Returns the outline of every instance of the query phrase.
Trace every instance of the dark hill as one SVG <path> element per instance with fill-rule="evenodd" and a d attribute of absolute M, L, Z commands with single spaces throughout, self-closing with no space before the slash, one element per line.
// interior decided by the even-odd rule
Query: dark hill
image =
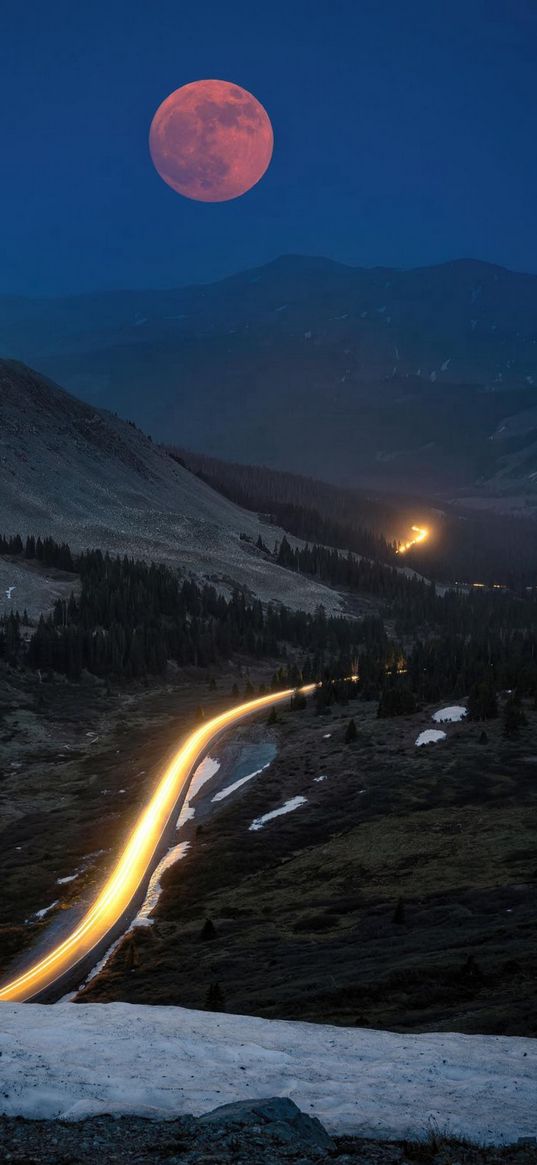
<path fill-rule="evenodd" d="M 318 584 L 292 576 L 257 551 L 253 544 L 259 533 L 268 544 L 283 535 L 277 526 L 267 526 L 253 513 L 244 511 L 209 487 L 145 436 L 139 429 L 108 412 L 81 402 L 27 367 L 10 361 L 0 361 L 0 532 L 49 535 L 78 549 L 97 546 L 112 552 L 165 561 L 195 575 L 245 585 L 262 598 L 274 598 L 308 610 L 322 601 L 332 608 L 340 606 L 337 595 Z M 0 583 L 17 586 L 17 598 L 23 585 L 10 564 L 5 577 L 0 569 Z"/>

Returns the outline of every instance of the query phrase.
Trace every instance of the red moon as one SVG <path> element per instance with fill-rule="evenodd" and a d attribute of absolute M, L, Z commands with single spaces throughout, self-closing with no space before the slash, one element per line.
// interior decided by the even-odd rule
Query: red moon
<path fill-rule="evenodd" d="M 271 122 L 264 108 L 250 92 L 230 82 L 212 79 L 192 82 L 171 93 L 157 109 L 150 128 L 149 145 L 152 160 L 161 178 L 176 191 L 190 199 L 206 202 L 226 201 L 239 197 L 257 183 L 268 168 L 273 150 L 273 134 Z"/>

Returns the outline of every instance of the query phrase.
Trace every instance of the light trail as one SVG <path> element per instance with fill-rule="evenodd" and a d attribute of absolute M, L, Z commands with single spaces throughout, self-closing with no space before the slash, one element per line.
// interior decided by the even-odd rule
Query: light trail
<path fill-rule="evenodd" d="M 230 709 L 216 716 L 190 734 L 166 768 L 103 888 L 86 914 L 72 932 L 46 955 L 0 989 L 0 1001 L 28 1001 L 49 988 L 86 958 L 121 920 L 148 873 L 161 838 L 169 823 L 180 796 L 188 786 L 194 767 L 215 737 L 247 716 L 289 699 L 294 693 L 294 688 L 260 697 Z M 310 695 L 318 685 L 313 683 L 300 688 L 301 694 Z"/>
<path fill-rule="evenodd" d="M 400 555 L 404 554 L 414 546 L 424 542 L 428 538 L 430 533 L 428 529 L 414 525 L 411 528 L 411 534 L 414 534 L 414 537 L 410 538 L 399 546 L 397 553 Z"/>

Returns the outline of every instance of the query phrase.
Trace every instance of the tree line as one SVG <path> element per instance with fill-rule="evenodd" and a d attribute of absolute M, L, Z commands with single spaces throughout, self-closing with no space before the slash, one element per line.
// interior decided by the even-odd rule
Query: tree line
<path fill-rule="evenodd" d="M 102 677 L 135 678 L 164 673 L 170 659 L 180 666 L 207 668 L 236 656 L 281 661 L 273 686 L 297 686 L 303 682 L 359 674 L 353 691 L 368 699 L 379 699 L 381 715 L 405 714 L 421 703 L 430 703 L 449 695 L 469 696 L 471 716 L 489 719 L 498 690 L 512 689 L 515 694 L 537 698 L 537 604 L 534 599 L 499 593 L 437 594 L 434 586 L 377 563 L 360 560 L 316 546 L 294 550 L 285 539 L 277 550 L 278 560 L 288 567 L 379 596 L 397 632 L 389 638 L 380 614 L 358 619 L 329 615 L 321 606 L 312 614 L 273 603 L 267 605 L 237 589 L 232 595 L 220 594 L 214 586 L 183 578 L 167 566 L 112 556 L 97 550 L 74 554 L 67 545 L 48 539 L 0 539 L 0 553 L 32 557 L 78 574 L 80 585 L 67 600 L 57 600 L 51 615 L 42 617 L 31 635 L 21 633 L 28 617 L 12 612 L 0 621 L 0 659 L 12 665 L 62 673 L 75 681 L 84 670 Z"/>
<path fill-rule="evenodd" d="M 323 545 L 291 546 L 285 535 L 273 551 L 276 561 L 287 569 L 312 576 L 323 582 L 355 593 L 373 595 L 388 609 L 395 622 L 397 634 L 402 640 L 423 630 L 429 634 L 435 630 L 446 630 L 453 635 L 473 635 L 482 624 L 490 630 L 500 631 L 537 625 L 537 598 L 534 593 L 520 592 L 471 591 L 467 593 L 451 589 L 439 591 L 434 583 L 385 564 L 357 557 L 351 553 L 344 554 Z"/>
<path fill-rule="evenodd" d="M 413 504 L 402 499 L 398 505 L 371 497 L 357 488 L 345 487 L 266 467 L 227 462 L 208 455 L 167 448 L 170 455 L 237 504 L 262 514 L 303 540 L 354 552 L 384 562 L 393 563 L 395 559 L 395 533 L 401 534 L 417 520 Z M 425 506 L 419 524 L 431 523 L 436 533 L 431 539 L 410 549 L 405 564 L 438 581 L 499 583 L 515 588 L 536 585 L 535 564 L 537 560 L 537 524 L 532 516 L 468 511 L 463 514 L 448 507 L 442 515 Z"/>
<path fill-rule="evenodd" d="M 69 561 L 80 577 L 80 594 L 72 592 L 68 600 L 58 599 L 50 616 L 42 616 L 26 648 L 20 636 L 21 618 L 11 613 L 0 626 L 0 656 L 13 662 L 20 658 L 29 668 L 62 673 L 76 680 L 84 669 L 96 675 L 133 678 L 163 673 L 170 659 L 180 666 L 206 667 L 237 654 L 276 659 L 300 653 L 303 659 L 300 678 L 320 674 L 328 660 L 343 671 L 351 666 L 351 657 L 364 644 L 384 634 L 380 621 L 355 621 L 328 615 L 321 606 L 313 613 L 294 611 L 276 603 L 264 608 L 260 601 L 237 590 L 228 598 L 213 587 L 182 578 L 165 565 L 112 556 L 97 550 L 70 556 Z M 65 548 L 55 544 L 55 549 L 49 546 L 49 557 L 55 564 L 66 561 Z M 8 553 L 14 553 L 14 543 L 11 539 Z"/>
<path fill-rule="evenodd" d="M 51 537 L 28 536 L 24 542 L 20 535 L 8 536 L 0 534 L 0 555 L 12 557 L 21 557 L 27 560 L 35 560 L 46 566 L 60 569 L 74 573 L 76 569 L 73 556 L 68 543 L 58 543 Z"/>
<path fill-rule="evenodd" d="M 356 553 L 389 562 L 395 561 L 396 543 L 388 542 L 381 531 L 387 528 L 397 528 L 401 520 L 392 508 L 352 490 L 290 473 L 261 467 L 226 462 L 206 455 L 168 449 L 169 454 L 218 491 L 242 507 L 261 513 L 269 520 L 305 541 L 314 541 L 343 550 L 350 549 Z"/>

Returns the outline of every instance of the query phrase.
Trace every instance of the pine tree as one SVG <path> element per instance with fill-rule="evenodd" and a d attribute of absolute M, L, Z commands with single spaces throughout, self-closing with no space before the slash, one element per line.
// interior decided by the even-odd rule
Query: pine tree
<path fill-rule="evenodd" d="M 506 702 L 503 711 L 503 732 L 506 737 L 511 738 L 517 735 L 520 728 L 527 724 L 527 719 L 523 709 L 520 703 L 515 697 L 511 697 Z"/>
<path fill-rule="evenodd" d="M 356 740 L 358 735 L 356 726 L 355 722 L 352 717 L 347 726 L 345 734 L 345 743 L 348 744 L 352 743 Z"/>
<path fill-rule="evenodd" d="M 212 983 L 209 987 L 205 998 L 204 1009 L 215 1012 L 224 1012 L 226 1009 L 225 997 L 219 983 Z"/>
<path fill-rule="evenodd" d="M 491 681 L 485 680 L 473 685 L 470 691 L 468 702 L 468 719 L 479 720 L 495 719 L 498 714 L 498 707 L 495 687 Z"/>
<path fill-rule="evenodd" d="M 210 918 L 206 918 L 199 937 L 201 941 L 210 941 L 216 938 L 216 930 L 212 921 Z"/>

